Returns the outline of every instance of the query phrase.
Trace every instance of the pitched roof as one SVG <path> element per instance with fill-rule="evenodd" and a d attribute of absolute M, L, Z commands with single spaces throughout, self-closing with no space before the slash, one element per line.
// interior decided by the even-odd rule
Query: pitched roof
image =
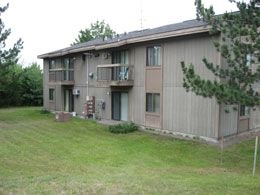
<path fill-rule="evenodd" d="M 190 34 L 205 32 L 209 31 L 207 24 L 201 21 L 195 20 L 190 20 L 182 22 L 163 26 L 155 28 L 129 32 L 114 36 L 113 38 L 109 38 L 104 40 L 102 39 L 95 39 L 87 42 L 74 45 L 69 47 L 44 54 L 37 56 L 41 59 L 51 57 L 56 57 L 65 55 L 73 53 L 82 52 L 92 50 L 97 50 L 116 47 L 122 46 L 128 44 L 147 41 L 179 36 Z"/>

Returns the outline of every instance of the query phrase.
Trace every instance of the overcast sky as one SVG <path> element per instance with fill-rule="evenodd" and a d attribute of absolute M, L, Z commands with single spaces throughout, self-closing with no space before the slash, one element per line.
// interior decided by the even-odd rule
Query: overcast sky
<path fill-rule="evenodd" d="M 103 20 L 110 25 L 110 27 L 118 33 L 122 33 L 137 30 L 156 27 L 196 18 L 194 0 L 180 0 L 176 1 L 170 0 L 98 0 L 88 0 L 1 0 L 0 7 L 9 2 L 9 8 L 1 17 L 5 24 L 6 28 L 11 28 L 12 32 L 8 39 L 8 45 L 21 37 L 24 42 L 24 48 L 20 55 L 20 62 L 25 66 L 33 62 L 41 63 L 41 60 L 37 60 L 37 55 L 45 53 L 70 46 L 77 36 L 80 29 L 90 28 L 90 24 L 98 20 Z M 206 6 L 213 5 L 217 14 L 227 11 L 235 10 L 234 4 L 230 4 L 228 0 L 203 0 Z"/>

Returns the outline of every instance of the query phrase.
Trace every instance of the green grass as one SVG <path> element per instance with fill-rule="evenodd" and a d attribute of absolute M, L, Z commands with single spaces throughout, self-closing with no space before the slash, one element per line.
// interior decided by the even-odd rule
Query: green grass
<path fill-rule="evenodd" d="M 260 157 L 257 165 L 256 176 L 252 178 L 252 169 L 254 146 L 254 139 L 225 149 L 222 155 L 220 150 L 215 147 L 191 141 L 186 141 L 144 133 L 139 131 L 128 134 L 114 134 L 109 132 L 107 127 L 94 122 L 74 118 L 67 122 L 56 122 L 52 114 L 41 114 L 41 108 L 14 108 L 10 109 L 0 109 L 0 194 L 255 194 L 260 194 Z"/>

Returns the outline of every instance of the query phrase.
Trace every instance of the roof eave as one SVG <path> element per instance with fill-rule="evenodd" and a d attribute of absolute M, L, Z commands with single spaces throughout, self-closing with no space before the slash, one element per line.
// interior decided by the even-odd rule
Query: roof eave
<path fill-rule="evenodd" d="M 175 37 L 193 34 L 197 34 L 207 32 L 209 32 L 210 26 L 208 25 L 204 25 L 202 26 L 196 27 L 167 32 L 149 35 L 140 37 L 136 37 L 123 40 L 119 40 L 116 42 L 109 43 L 97 45 L 88 46 L 84 46 L 79 48 L 69 48 L 55 52 L 48 53 L 37 56 L 40 59 L 57 57 L 75 53 L 78 53 L 93 50 L 99 50 L 123 46 L 129 44 L 144 42 L 149 41 L 162 39 L 167 38 Z"/>

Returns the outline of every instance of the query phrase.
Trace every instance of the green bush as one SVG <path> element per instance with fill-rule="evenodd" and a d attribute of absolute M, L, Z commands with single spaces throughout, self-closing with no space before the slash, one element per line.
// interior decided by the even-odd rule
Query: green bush
<path fill-rule="evenodd" d="M 40 110 L 40 114 L 49 114 L 52 113 L 48 110 L 44 108 Z"/>
<path fill-rule="evenodd" d="M 109 131 L 113 133 L 117 133 L 117 134 L 121 133 L 123 134 L 133 132 L 137 130 L 138 130 L 138 126 L 135 124 L 131 122 L 132 123 L 125 123 L 114 125 L 109 126 Z"/>

